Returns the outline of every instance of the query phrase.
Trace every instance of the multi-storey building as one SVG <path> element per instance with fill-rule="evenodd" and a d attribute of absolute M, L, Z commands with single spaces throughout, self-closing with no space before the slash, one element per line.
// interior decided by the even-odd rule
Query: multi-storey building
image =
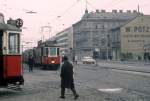
<path fill-rule="evenodd" d="M 73 28 L 71 27 L 68 28 L 60 32 L 55 35 L 55 39 L 57 42 L 57 43 L 61 48 L 60 49 L 60 53 L 63 55 L 72 55 L 72 52 L 71 54 L 73 47 Z"/>
<path fill-rule="evenodd" d="M 114 10 L 111 12 L 107 12 L 104 10 L 98 11 L 100 10 L 96 10 L 96 12 L 90 12 L 89 14 L 88 10 L 86 10 L 84 15 L 80 21 L 74 24 L 73 25 L 73 49 L 75 53 L 79 58 L 81 57 L 90 55 L 91 56 L 95 56 L 102 59 L 106 59 L 111 58 L 112 54 L 111 53 L 111 49 L 109 46 L 109 41 L 108 43 L 109 35 L 109 30 L 115 27 L 119 26 L 136 17 L 139 13 L 136 11 L 134 10 L 132 13 L 129 9 L 127 12 L 123 12 L 122 10 L 116 11 L 118 10 Z"/>
<path fill-rule="evenodd" d="M 112 33 L 110 33 L 110 41 L 112 49 L 112 53 L 113 59 L 118 60 L 123 59 L 127 59 L 138 60 L 149 59 L 150 61 L 150 15 L 139 15 L 134 19 L 123 25 L 118 27 L 111 30 Z"/>

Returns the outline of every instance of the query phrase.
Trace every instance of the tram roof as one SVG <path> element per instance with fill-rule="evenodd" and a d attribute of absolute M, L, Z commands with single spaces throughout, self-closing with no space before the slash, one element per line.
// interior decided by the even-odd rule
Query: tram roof
<path fill-rule="evenodd" d="M 20 29 L 15 26 L 9 24 L 1 23 L 0 24 L 0 30 L 4 30 L 17 31 L 21 31 L 21 29 Z"/>

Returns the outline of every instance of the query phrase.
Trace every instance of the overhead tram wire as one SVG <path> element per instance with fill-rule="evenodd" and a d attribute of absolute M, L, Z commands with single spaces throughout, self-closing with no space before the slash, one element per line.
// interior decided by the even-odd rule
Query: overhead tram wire
<path fill-rule="evenodd" d="M 111 6 L 111 7 L 117 5 L 119 3 L 121 2 L 119 1 L 123 1 L 122 0 L 115 0 L 115 3 L 114 5 L 113 2 L 114 4 L 114 0 L 113 0 L 108 4 L 113 4 Z M 94 9 L 98 9 L 95 7 L 87 0 L 87 4 L 93 8 Z M 116 1 L 117 1 L 118 1 L 117 3 Z M 109 7 L 110 7 L 110 6 L 109 5 Z"/>
<path fill-rule="evenodd" d="M 75 2 L 62 13 L 54 18 L 52 21 L 53 22 L 55 22 L 61 18 L 67 13 L 74 7 L 78 4 L 78 2 L 82 1 L 80 0 L 76 0 L 76 2 Z M 63 24 L 62 24 L 63 26 L 65 25 Z M 57 32 L 57 31 L 56 30 L 56 32 Z"/>
<path fill-rule="evenodd" d="M 64 12 L 57 16 L 53 19 L 52 20 L 52 21 L 56 21 L 60 18 L 62 18 L 68 11 L 69 13 L 69 10 L 73 8 L 75 5 L 76 7 L 76 4 L 81 0 L 78 0 L 74 3 L 64 11 Z"/>
<path fill-rule="evenodd" d="M 62 17 L 67 13 L 70 11 L 68 10 L 70 10 L 75 6 L 76 6 L 77 3 L 81 1 L 82 0 L 76 0 L 76 2 L 75 2 L 68 8 L 61 14 L 57 16 L 54 20 Z M 88 4 L 90 5 L 89 1 Z M 92 6 L 92 5 L 91 4 L 91 6 Z"/>
<path fill-rule="evenodd" d="M 74 3 L 61 14 L 62 15 L 56 16 L 59 18 L 63 16 L 67 13 L 70 11 L 68 10 L 71 10 L 75 5 L 76 7 L 76 4 L 81 0 L 78 0 Z"/>

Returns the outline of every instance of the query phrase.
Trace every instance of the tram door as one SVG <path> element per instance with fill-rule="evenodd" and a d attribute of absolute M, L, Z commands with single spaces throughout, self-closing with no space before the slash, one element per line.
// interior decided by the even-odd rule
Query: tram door
<path fill-rule="evenodd" d="M 18 33 L 9 32 L 8 34 L 8 38 L 7 43 L 8 41 L 8 47 L 7 45 L 8 49 L 8 53 L 6 57 L 6 61 L 7 63 L 5 67 L 7 70 L 6 77 L 18 76 L 22 74 L 21 70 L 22 72 L 21 64 L 22 62 L 21 61 L 20 46 L 20 34 Z"/>
<path fill-rule="evenodd" d="M 0 79 L 4 78 L 3 77 L 3 62 L 4 64 L 3 59 L 3 44 L 2 40 L 3 36 L 3 31 L 0 31 Z"/>

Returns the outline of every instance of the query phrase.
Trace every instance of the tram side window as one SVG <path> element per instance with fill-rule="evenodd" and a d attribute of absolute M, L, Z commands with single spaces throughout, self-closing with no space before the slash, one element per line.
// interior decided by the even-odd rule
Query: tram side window
<path fill-rule="evenodd" d="M 48 56 L 48 48 L 43 48 L 43 54 L 44 56 Z"/>
<path fill-rule="evenodd" d="M 45 48 L 45 55 L 48 56 L 48 48 Z"/>
<path fill-rule="evenodd" d="M 59 48 L 57 48 L 57 55 L 59 55 Z"/>
<path fill-rule="evenodd" d="M 19 36 L 19 35 L 15 33 L 9 33 L 9 53 L 12 54 L 18 54 L 20 51 L 19 46 L 20 44 L 19 39 L 20 41 Z"/>

